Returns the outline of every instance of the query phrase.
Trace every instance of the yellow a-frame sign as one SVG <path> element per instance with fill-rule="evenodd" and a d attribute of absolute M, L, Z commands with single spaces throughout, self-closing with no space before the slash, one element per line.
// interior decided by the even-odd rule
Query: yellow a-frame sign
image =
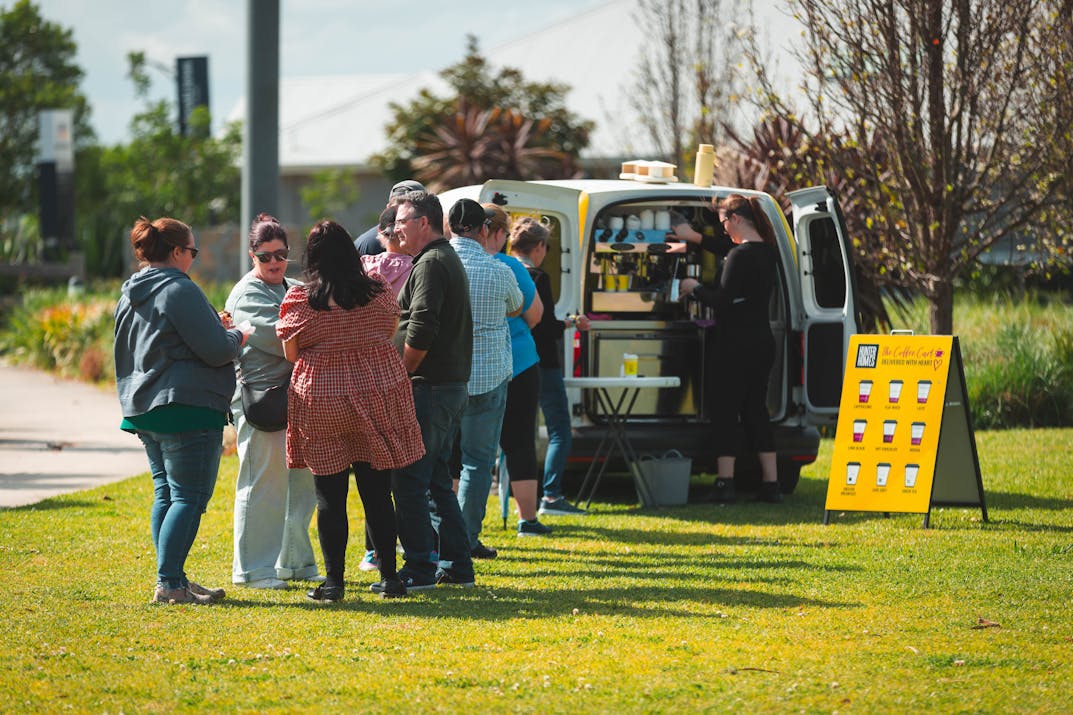
<path fill-rule="evenodd" d="M 957 336 L 852 335 L 847 359 L 823 522 L 828 524 L 831 511 L 875 511 L 925 514 L 923 526 L 928 527 L 931 506 L 980 507 L 984 521 L 988 521 L 982 481 L 967 397 L 961 354 Z"/>

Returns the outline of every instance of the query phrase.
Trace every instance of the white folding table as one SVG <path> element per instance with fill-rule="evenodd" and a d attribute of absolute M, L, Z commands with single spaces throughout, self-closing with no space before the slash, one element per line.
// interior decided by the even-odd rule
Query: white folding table
<path fill-rule="evenodd" d="M 661 377 L 564 377 L 565 388 L 593 389 L 597 404 L 606 416 L 605 432 L 594 453 L 577 498 L 578 504 L 584 500 L 587 508 L 607 467 L 607 460 L 611 457 L 613 448 L 617 447 L 633 479 L 640 499 L 643 506 L 653 506 L 655 502 L 640 469 L 639 458 L 626 433 L 626 426 L 641 389 L 678 388 L 681 380 L 675 376 Z M 622 389 L 618 397 L 614 399 L 610 390 Z"/>

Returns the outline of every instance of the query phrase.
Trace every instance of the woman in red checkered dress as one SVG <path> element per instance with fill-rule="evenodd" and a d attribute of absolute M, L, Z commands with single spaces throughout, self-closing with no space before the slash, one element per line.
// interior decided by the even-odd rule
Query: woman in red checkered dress
<path fill-rule="evenodd" d="M 396 525 L 390 493 L 390 470 L 410 465 L 424 455 L 421 432 L 415 416 L 409 379 L 392 339 L 400 312 L 393 294 L 382 281 L 365 275 L 351 236 L 337 223 L 323 220 L 310 231 L 305 257 L 306 285 L 294 285 L 284 298 L 277 330 L 288 358 L 295 361 L 288 401 L 287 457 L 290 468 L 307 467 L 313 472 L 318 506 L 317 526 L 328 579 L 307 595 L 316 600 L 337 601 L 343 597 L 345 551 L 348 538 L 346 507 L 349 474 L 352 468 L 380 560 L 382 594 L 386 597 L 406 595 L 396 573 L 395 554 Z"/>

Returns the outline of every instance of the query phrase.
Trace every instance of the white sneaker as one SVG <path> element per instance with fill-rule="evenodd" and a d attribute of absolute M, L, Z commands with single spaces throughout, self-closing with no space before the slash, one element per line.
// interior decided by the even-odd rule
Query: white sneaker
<path fill-rule="evenodd" d="M 283 589 L 287 587 L 286 582 L 278 578 L 268 577 L 270 578 L 265 578 L 237 584 L 238 585 L 248 588 L 259 589 Z"/>

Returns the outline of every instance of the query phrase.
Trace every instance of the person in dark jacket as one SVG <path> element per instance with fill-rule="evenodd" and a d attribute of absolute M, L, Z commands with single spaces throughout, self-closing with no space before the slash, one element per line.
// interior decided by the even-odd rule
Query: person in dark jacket
<path fill-rule="evenodd" d="M 437 196 L 422 191 L 405 194 L 397 208 L 395 228 L 402 249 L 414 257 L 412 270 L 397 298 L 402 313 L 394 340 L 411 380 L 413 398 L 426 455 L 408 467 L 395 470 L 391 478 L 400 540 L 405 552 L 405 565 L 398 574 L 409 591 L 428 590 L 440 584 L 473 587 L 474 573 L 467 533 L 448 467 L 467 397 L 472 360 L 473 330 L 468 279 L 460 257 L 443 236 L 443 211 Z M 439 546 L 437 562 L 432 559 L 435 546 L 429 506 L 430 497 L 439 515 Z"/>
<path fill-rule="evenodd" d="M 199 252 L 191 228 L 178 220 L 163 217 L 151 222 L 143 217 L 137 221 L 129 237 L 135 255 L 145 266 L 125 282 L 115 312 L 115 340 L 114 349 L 117 389 L 123 416 L 121 428 L 136 434 L 145 447 L 154 484 L 154 500 L 151 515 L 151 533 L 157 556 L 157 581 L 153 601 L 167 603 L 208 603 L 224 598 L 223 589 L 207 589 L 189 580 L 183 568 L 214 489 L 222 450 L 222 435 L 235 385 L 234 362 L 248 335 L 231 325 L 230 317 L 218 315 L 202 291 L 186 274 Z"/>
<path fill-rule="evenodd" d="M 773 228 L 759 200 L 733 193 L 715 207 L 723 229 L 735 245 L 726 255 L 718 286 L 704 286 L 694 279 L 684 279 L 680 286 L 681 296 L 695 299 L 715 310 L 716 342 L 712 394 L 717 396 L 713 409 L 714 438 L 717 449 L 718 474 L 711 498 L 719 503 L 735 501 L 734 472 L 739 420 L 752 447 L 757 451 L 761 469 L 761 499 L 775 504 L 782 501 L 777 475 L 774 439 L 767 407 L 767 386 L 775 355 L 775 345 L 769 322 L 769 304 L 777 273 L 777 255 Z M 678 237 L 708 247 L 701 237 L 685 223 L 675 229 Z"/>

